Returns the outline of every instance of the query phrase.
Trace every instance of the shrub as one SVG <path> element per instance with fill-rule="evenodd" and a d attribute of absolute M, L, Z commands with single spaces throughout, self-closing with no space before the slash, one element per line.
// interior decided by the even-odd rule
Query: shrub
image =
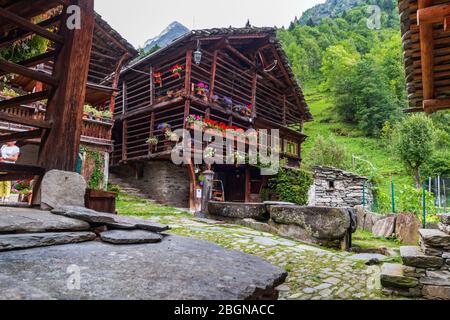
<path fill-rule="evenodd" d="M 283 166 L 280 170 L 277 176 L 270 181 L 270 187 L 280 200 L 286 202 L 290 202 L 294 203 L 298 205 L 306 205 L 308 202 L 308 196 L 309 190 L 313 183 L 313 177 L 311 173 L 304 170 L 287 168 Z"/>
<path fill-rule="evenodd" d="M 306 162 L 311 166 L 329 166 L 344 169 L 346 168 L 346 164 L 349 158 L 348 154 L 346 149 L 338 143 L 333 135 L 326 137 L 320 135 L 316 138 L 313 149 L 315 151 L 310 153 L 310 157 Z"/>

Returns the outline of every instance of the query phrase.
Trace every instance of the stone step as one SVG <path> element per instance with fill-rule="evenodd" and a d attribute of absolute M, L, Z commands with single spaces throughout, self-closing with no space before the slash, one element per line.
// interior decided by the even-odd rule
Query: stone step
<path fill-rule="evenodd" d="M 450 271 L 426 271 L 426 276 L 421 278 L 420 280 L 421 284 L 427 285 L 442 286 L 450 286 Z"/>
<path fill-rule="evenodd" d="M 424 243 L 429 246 L 441 248 L 448 247 L 450 247 L 450 235 L 443 232 L 439 230 L 433 229 L 420 229 L 419 232 L 421 238 Z"/>
<path fill-rule="evenodd" d="M 51 233 L 38 233 L 20 234 L 0 235 L 0 251 L 6 251 L 24 249 L 39 247 L 58 245 L 76 243 L 91 241 L 96 239 L 96 234 L 89 232 L 55 232 Z"/>
<path fill-rule="evenodd" d="M 444 265 L 444 260 L 440 257 L 432 256 L 428 256 L 423 253 L 420 247 L 416 246 L 402 246 L 400 249 L 400 253 L 403 263 L 407 266 L 415 267 L 420 268 L 440 268 Z"/>
<path fill-rule="evenodd" d="M 414 288 L 418 286 L 419 282 L 417 278 L 412 277 L 408 277 L 404 275 L 404 271 L 405 267 L 403 265 L 397 264 L 385 263 L 381 269 L 381 283 L 383 287 L 392 288 Z"/>

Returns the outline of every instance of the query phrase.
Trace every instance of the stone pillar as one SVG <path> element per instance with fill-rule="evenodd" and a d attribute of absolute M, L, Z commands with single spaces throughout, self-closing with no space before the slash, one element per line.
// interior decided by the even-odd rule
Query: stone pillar
<path fill-rule="evenodd" d="M 202 205 L 201 209 L 202 213 L 207 213 L 208 205 L 208 203 L 212 197 L 212 193 L 214 176 L 214 172 L 210 170 L 206 170 L 203 174 L 205 177 L 203 188 L 202 197 Z"/>

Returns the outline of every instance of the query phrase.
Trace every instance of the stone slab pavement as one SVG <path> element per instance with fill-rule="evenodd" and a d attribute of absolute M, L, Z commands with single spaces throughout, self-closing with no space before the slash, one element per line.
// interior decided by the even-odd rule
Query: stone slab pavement
<path fill-rule="evenodd" d="M 152 217 L 152 220 L 171 225 L 173 233 L 205 240 L 218 244 L 226 248 L 243 252 L 260 257 L 274 265 L 285 269 L 289 274 L 286 283 L 279 287 L 281 299 L 302 300 L 367 300 L 389 299 L 381 293 L 380 274 L 381 266 L 367 266 L 361 261 L 350 259 L 351 253 L 328 250 L 312 245 L 243 227 L 206 219 L 189 218 L 173 215 L 175 216 Z"/>

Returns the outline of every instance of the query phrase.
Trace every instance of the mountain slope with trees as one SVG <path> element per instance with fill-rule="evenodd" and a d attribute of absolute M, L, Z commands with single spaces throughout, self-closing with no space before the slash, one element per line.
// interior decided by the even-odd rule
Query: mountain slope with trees
<path fill-rule="evenodd" d="M 323 164 L 335 166 L 369 176 L 375 184 L 380 211 L 389 212 L 390 180 L 396 182 L 398 190 L 415 190 L 417 170 L 411 171 L 411 166 L 406 165 L 400 151 L 401 144 L 396 142 L 406 117 L 401 110 L 408 106 L 399 20 L 396 0 L 383 0 L 341 1 L 329 0 L 321 7 L 307 11 L 300 20 L 295 19 L 287 30 L 280 30 L 279 36 L 291 60 L 294 71 L 305 89 L 307 101 L 315 118 L 313 122 L 306 124 L 305 132 L 309 137 L 304 147 L 305 166 Z M 421 164 L 419 170 L 423 183 L 429 175 L 444 175 L 450 171 L 450 147 L 449 112 L 432 117 L 433 127 L 433 139 L 426 162 Z M 373 28 L 373 21 L 367 21 L 376 18 L 368 5 L 378 5 L 381 10 L 379 29 Z M 411 198 L 406 196 L 412 193 L 398 191 L 396 197 L 403 198 L 398 208 L 410 209 Z"/>

